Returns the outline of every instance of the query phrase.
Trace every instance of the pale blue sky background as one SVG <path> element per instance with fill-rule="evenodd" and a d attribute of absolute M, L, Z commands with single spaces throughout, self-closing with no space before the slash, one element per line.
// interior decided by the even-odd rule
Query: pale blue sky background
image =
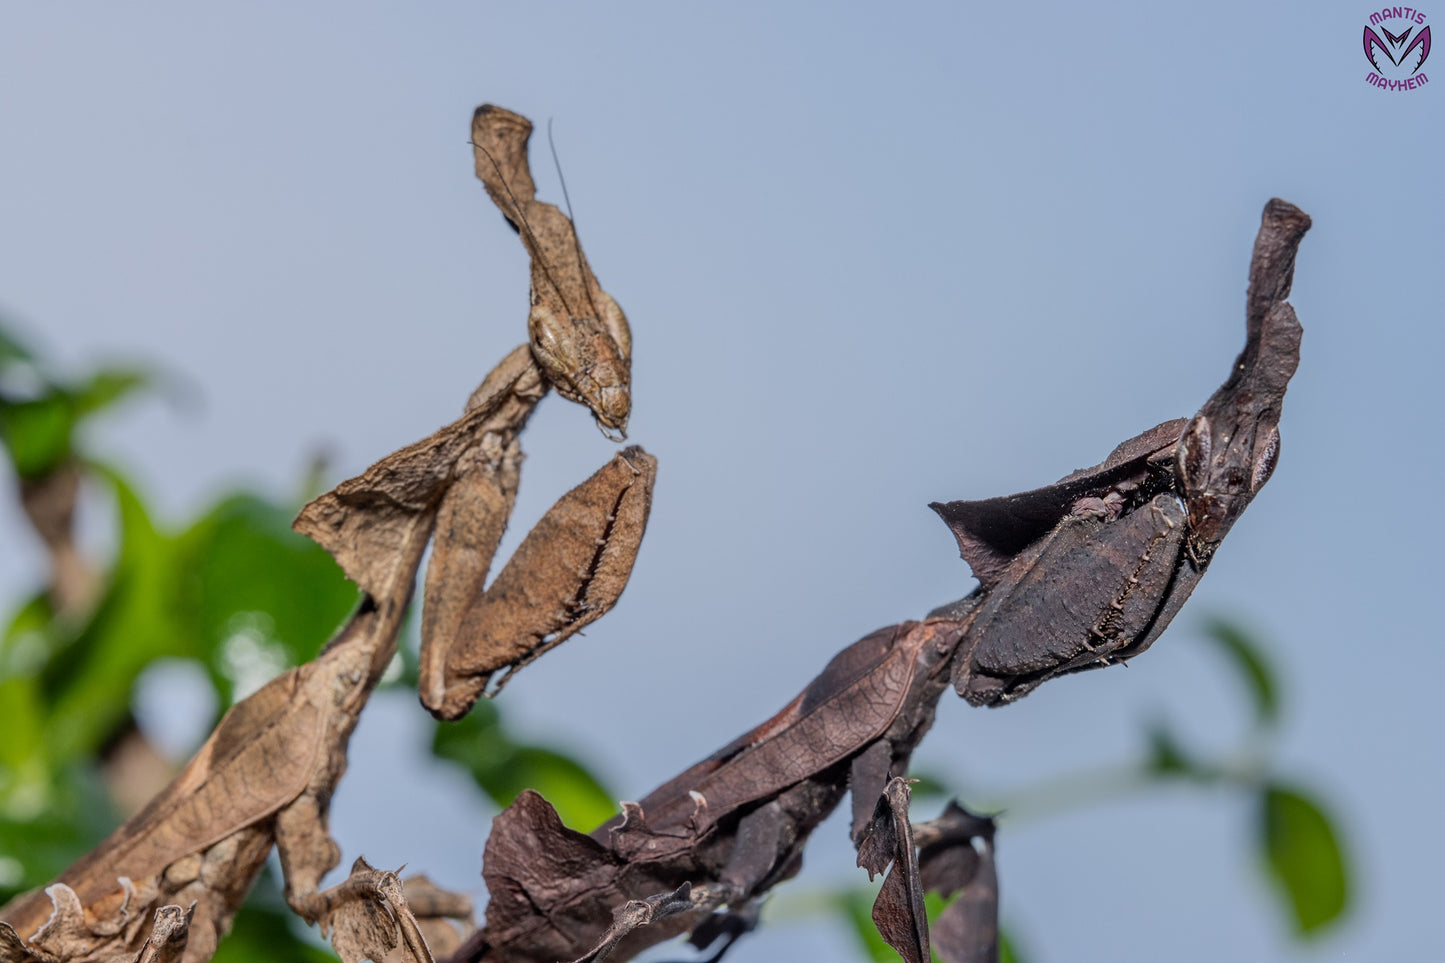
<path fill-rule="evenodd" d="M 1364 84 L 1364 4 L 1061 5 L 313 3 L 5 5 L 0 16 L 0 310 L 72 366 L 119 354 L 156 361 L 195 379 L 205 403 L 180 412 L 149 401 L 114 419 L 101 439 L 177 520 L 236 482 L 291 492 L 313 451 L 328 449 L 338 478 L 450 420 L 484 372 L 525 335 L 525 254 L 474 180 L 466 140 L 472 107 L 487 100 L 554 122 L 590 261 L 632 319 L 636 344 L 633 437 L 661 459 L 653 520 L 631 586 L 616 613 L 518 678 L 501 703 L 522 729 L 587 754 L 631 799 L 777 709 L 844 643 L 966 592 L 969 576 L 928 500 L 996 495 L 1049 482 L 1155 422 L 1191 413 L 1218 384 L 1242 343 L 1245 270 L 1262 203 L 1278 194 L 1313 214 L 1292 297 L 1305 327 L 1304 359 L 1287 401 L 1281 465 L 1168 635 L 1131 668 L 1062 679 L 1003 712 L 946 702 L 919 761 L 987 794 L 1132 757 L 1146 717 L 1167 711 L 1201 745 L 1230 746 L 1247 714 L 1233 680 L 1198 636 L 1203 616 L 1229 612 L 1271 641 L 1288 681 L 1282 767 L 1324 793 L 1347 828 L 1359 887 L 1352 921 L 1310 952 L 1293 948 L 1251 862 L 1247 806 L 1183 790 L 1019 826 L 999 838 L 1006 916 L 1038 961 L 1437 958 L 1443 780 L 1439 547 L 1442 153 L 1445 83 L 1389 95 Z M 422 710 L 398 696 L 365 719 L 333 820 L 344 851 L 474 888 L 487 815 L 459 778 L 414 773 Z M 579 407 L 551 399 L 524 438 L 530 458 L 509 542 L 612 451 Z M 839 930 L 776 923 L 735 951 L 737 963 L 853 952 Z M 26 592 L 41 557 L 11 501 L 0 500 L 0 603 Z M 824 827 L 797 890 L 853 876 L 843 826 Z M 389 837 L 377 814 L 399 807 L 415 816 Z M 542 196 L 560 199 L 550 165 L 538 159 Z"/>

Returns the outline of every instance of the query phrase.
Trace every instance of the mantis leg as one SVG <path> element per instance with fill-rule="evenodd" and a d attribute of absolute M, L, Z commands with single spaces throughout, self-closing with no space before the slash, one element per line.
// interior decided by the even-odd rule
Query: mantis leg
<path fill-rule="evenodd" d="M 489 695 L 499 690 L 513 673 L 611 610 L 625 588 L 638 552 L 650 507 L 657 460 L 635 445 L 618 454 L 590 478 L 560 498 L 529 533 L 492 585 L 462 609 L 449 597 L 447 615 L 431 624 L 455 623 L 448 638 L 438 634 L 424 639 L 423 702 L 439 718 L 455 719 L 465 714 L 486 690 L 496 672 L 505 671 Z M 463 498 L 481 505 L 497 499 L 478 482 L 477 488 Z M 426 605 L 431 606 L 433 579 L 429 573 Z M 481 581 L 474 574 L 465 584 L 472 587 Z"/>

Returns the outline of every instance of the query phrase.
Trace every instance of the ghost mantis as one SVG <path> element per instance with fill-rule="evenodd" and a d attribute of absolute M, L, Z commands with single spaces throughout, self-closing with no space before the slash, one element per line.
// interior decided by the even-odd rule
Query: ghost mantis
<path fill-rule="evenodd" d="M 43 892 L 31 893 L 0 910 L 0 963 L 51 963 L 58 961 L 208 960 L 274 845 L 279 852 L 287 902 L 300 916 L 329 930 L 342 958 L 432 960 L 428 939 L 444 951 L 460 938 L 444 919 L 471 917 L 468 901 L 358 861 L 344 882 L 324 890 L 320 881 L 341 859 L 327 828 L 329 803 L 346 766 L 346 746 L 372 691 L 396 652 L 397 638 L 425 547 L 435 543 L 424 591 L 421 699 L 437 715 L 453 719 L 467 712 L 497 671 L 513 672 L 610 610 L 628 581 L 647 519 L 657 462 L 638 447 L 627 448 L 549 509 L 487 591 L 485 578 L 515 498 L 522 455 L 518 438 L 535 406 L 550 389 L 589 408 L 603 431 L 621 436 L 630 412 L 630 337 L 625 317 L 587 266 L 570 221 L 553 206 L 538 202 L 525 155 L 531 124 L 515 113 L 484 105 L 474 114 L 472 137 L 480 177 L 533 256 L 529 342 L 507 355 L 472 395 L 459 419 L 324 494 L 301 510 L 294 527 L 323 545 L 365 593 L 357 611 L 315 661 L 288 671 L 231 709 L 184 771 L 155 799 Z"/>

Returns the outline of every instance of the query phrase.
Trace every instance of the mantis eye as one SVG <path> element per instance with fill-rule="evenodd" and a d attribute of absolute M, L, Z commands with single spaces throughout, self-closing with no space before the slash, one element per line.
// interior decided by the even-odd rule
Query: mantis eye
<path fill-rule="evenodd" d="M 599 321 L 618 347 L 621 358 L 625 361 L 629 360 L 631 355 L 631 343 L 630 328 L 624 313 L 616 301 L 603 290 L 597 300 L 597 306 L 599 314 Z"/>
<path fill-rule="evenodd" d="M 1208 475 L 1212 444 L 1211 424 L 1205 416 L 1199 415 L 1192 420 L 1186 428 L 1180 440 L 1178 458 L 1179 467 L 1186 490 L 1194 491 L 1203 489 Z"/>
<path fill-rule="evenodd" d="M 529 318 L 529 328 L 533 350 L 540 364 L 554 377 L 559 375 L 571 380 L 576 364 L 572 348 L 568 343 L 561 324 L 553 312 L 543 305 L 537 305 L 532 308 Z"/>
<path fill-rule="evenodd" d="M 1278 461 L 1280 442 L 1280 438 L 1277 426 L 1271 426 L 1265 438 L 1256 453 L 1250 480 L 1250 490 L 1256 493 L 1271 476 Z"/>

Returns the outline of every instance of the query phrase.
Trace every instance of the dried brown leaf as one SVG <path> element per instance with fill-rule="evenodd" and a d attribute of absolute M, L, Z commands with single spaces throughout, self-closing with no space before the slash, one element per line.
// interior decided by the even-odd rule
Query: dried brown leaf
<path fill-rule="evenodd" d="M 414 875 L 403 880 L 404 892 L 409 906 L 417 919 L 434 918 L 445 918 L 467 921 L 471 919 L 473 908 L 472 899 L 465 894 L 439 887 L 425 875 Z"/>
<path fill-rule="evenodd" d="M 145 918 L 144 907 L 138 905 L 136 888 L 127 880 L 120 880 L 123 894 L 118 903 L 100 910 L 87 911 L 72 888 L 60 882 L 47 888 L 43 896 L 48 898 L 53 911 L 45 923 L 28 941 L 7 925 L 0 924 L 0 960 L 4 963 L 121 963 L 132 963 L 136 955 Z"/>
<path fill-rule="evenodd" d="M 276 839 L 284 835 L 282 854 L 288 898 L 299 911 L 311 906 L 318 880 L 336 862 L 336 847 L 325 831 L 325 804 L 345 767 L 345 744 L 365 699 L 393 647 L 411 571 L 388 599 L 370 600 L 318 660 L 284 674 L 232 709 L 181 775 L 151 803 L 68 871 L 45 893 L 26 897 L 5 908 L 4 917 L 35 950 L 70 960 L 134 960 L 146 941 L 145 922 L 162 903 L 195 904 L 184 960 L 208 960 Z M 421 555 L 422 543 L 405 546 L 413 570 Z"/>
<path fill-rule="evenodd" d="M 1174 464 L 1181 422 L 1172 422 L 1123 443 L 1105 462 L 1031 494 L 965 504 L 954 528 L 966 557 L 992 573 L 979 591 L 920 622 L 887 627 L 842 651 L 784 710 L 668 782 L 584 838 L 565 829 L 545 801 L 529 794 L 497 820 L 483 871 L 493 895 L 487 927 L 464 945 L 456 960 L 557 961 L 591 946 L 588 957 L 625 958 L 677 931 L 656 920 L 662 907 L 678 903 L 679 883 L 688 882 L 686 908 L 668 911 L 672 923 L 699 927 L 704 894 L 736 909 L 796 872 L 807 837 L 841 800 L 850 779 L 855 792 L 874 793 L 867 802 L 855 800 L 854 825 L 863 866 L 888 873 L 874 908 L 879 931 L 908 961 L 927 961 L 929 937 L 921 897 L 925 885 L 958 893 L 936 929 L 939 953 L 951 963 L 987 963 L 997 956 L 997 884 L 989 821 L 954 806 L 910 839 L 905 783 L 889 780 L 881 807 L 875 803 L 887 772 L 901 770 L 934 719 L 937 699 L 956 667 L 972 672 L 970 643 L 988 651 L 985 640 L 969 634 L 990 594 L 1022 584 L 1007 577 L 1013 560 L 1037 541 L 1059 535 L 1055 551 L 1037 553 L 1051 569 L 1067 561 L 1077 582 L 1087 575 L 1074 535 L 1102 532 L 1136 558 L 1130 576 L 1162 604 L 1151 628 L 1130 596 L 1105 598 L 1138 635 L 1132 644 L 1142 650 L 1172 616 L 1201 572 L 1170 526 L 1181 526 L 1181 499 L 1211 492 L 1191 485 Z M 1285 309 L 1276 303 L 1249 336 L 1255 350 L 1273 361 L 1253 383 L 1277 410 L 1294 353 Z M 1287 207 L 1274 203 L 1266 212 L 1261 278 L 1256 286 L 1282 293 L 1284 265 L 1301 232 Z M 1036 685 L 1052 669 L 1075 671 L 1081 658 L 1067 651 L 1022 681 Z M 1171 581 L 1152 565 L 1154 547 L 1176 560 Z M 1059 530 L 1070 517 L 1089 517 L 1099 524 Z M 1040 600 L 1049 594 L 1047 579 L 1024 588 Z M 1246 399 L 1236 397 L 1226 407 L 1247 413 Z M 994 678 L 1000 695 L 1009 679 Z"/>
<path fill-rule="evenodd" d="M 597 944 L 572 963 L 604 963 L 621 943 L 638 930 L 664 920 L 690 913 L 695 909 L 693 889 L 690 883 L 684 882 L 675 889 L 640 899 L 629 900 L 615 911 L 613 923 Z"/>

